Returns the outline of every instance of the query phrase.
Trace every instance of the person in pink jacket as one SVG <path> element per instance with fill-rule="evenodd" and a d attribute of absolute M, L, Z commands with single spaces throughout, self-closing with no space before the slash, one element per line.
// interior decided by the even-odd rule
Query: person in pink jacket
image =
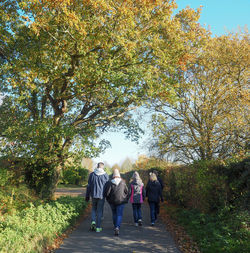
<path fill-rule="evenodd" d="M 133 211 L 133 215 L 135 226 L 142 225 L 142 219 L 141 204 L 142 204 L 144 200 L 146 195 L 144 185 L 140 177 L 138 172 L 134 172 L 133 176 L 132 176 L 130 185 L 129 186 L 129 191 L 130 201 L 132 204 Z"/>

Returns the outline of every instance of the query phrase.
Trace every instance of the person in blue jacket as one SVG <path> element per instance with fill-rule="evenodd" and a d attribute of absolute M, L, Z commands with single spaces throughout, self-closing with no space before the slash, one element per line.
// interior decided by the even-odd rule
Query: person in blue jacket
<path fill-rule="evenodd" d="M 157 216 L 159 213 L 159 207 L 160 199 L 163 203 L 162 188 L 162 187 L 157 178 L 156 174 L 150 172 L 149 181 L 146 187 L 146 197 L 148 198 L 148 202 L 150 207 L 150 211 L 151 225 L 154 226 L 156 219 L 157 221 Z"/>
<path fill-rule="evenodd" d="M 109 178 L 108 174 L 104 171 L 104 163 L 100 161 L 97 165 L 97 167 L 89 176 L 85 199 L 87 203 L 89 201 L 90 197 L 92 198 L 92 202 L 91 221 L 91 231 L 102 232 L 101 223 L 105 198 L 103 197 L 103 193 L 104 187 L 107 182 Z"/>

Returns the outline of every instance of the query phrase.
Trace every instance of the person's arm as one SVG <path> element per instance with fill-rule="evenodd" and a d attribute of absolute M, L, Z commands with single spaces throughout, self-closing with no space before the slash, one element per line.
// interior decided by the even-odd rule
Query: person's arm
<path fill-rule="evenodd" d="M 127 201 L 128 201 L 130 196 L 129 195 L 129 191 L 127 186 L 124 182 L 125 186 L 124 187 L 124 192 L 127 197 Z"/>
<path fill-rule="evenodd" d="M 158 180 L 160 184 L 162 189 L 164 188 L 164 184 L 161 178 L 158 177 Z"/>
<path fill-rule="evenodd" d="M 88 202 L 90 198 L 91 190 L 91 186 L 92 176 L 92 172 L 89 176 L 88 183 L 86 191 L 85 199 L 87 203 Z"/>
<path fill-rule="evenodd" d="M 133 185 L 129 184 L 128 191 L 128 200 L 131 196 L 132 192 L 132 186 Z"/>
<path fill-rule="evenodd" d="M 161 200 L 161 202 L 165 201 L 163 200 L 162 189 L 161 185 L 160 184 L 159 187 L 159 193 Z"/>
<path fill-rule="evenodd" d="M 146 188 L 146 197 L 148 197 L 149 186 L 149 182 L 148 181 Z"/>
<path fill-rule="evenodd" d="M 109 177 L 107 173 L 106 172 L 105 177 L 106 182 L 110 181 L 109 180 Z"/>
<path fill-rule="evenodd" d="M 110 181 L 107 181 L 104 187 L 103 196 L 105 198 L 107 198 L 109 195 L 111 190 Z"/>
<path fill-rule="evenodd" d="M 144 185 L 142 188 L 142 193 L 143 201 L 144 201 L 146 197 L 146 193 Z"/>

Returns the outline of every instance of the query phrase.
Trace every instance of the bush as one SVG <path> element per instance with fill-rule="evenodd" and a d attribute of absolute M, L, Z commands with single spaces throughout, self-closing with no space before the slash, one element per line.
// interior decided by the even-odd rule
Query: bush
<path fill-rule="evenodd" d="M 52 242 L 55 237 L 67 229 L 70 224 L 74 223 L 76 219 L 82 212 L 87 205 L 81 197 L 62 197 L 55 201 L 51 201 L 45 204 L 36 207 L 31 203 L 29 208 L 23 210 L 19 213 L 15 215 L 6 215 L 1 218 L 0 223 L 0 248 L 2 253 L 13 253 L 17 252 L 21 253 L 38 252 L 43 252 L 43 248 Z"/>
<path fill-rule="evenodd" d="M 244 207 L 249 209 L 250 203 L 250 157 L 241 160 L 233 159 L 232 159 L 225 161 L 225 165 L 221 168 L 217 168 L 217 173 L 226 177 L 226 181 L 228 188 L 228 201 L 232 204 L 236 203 L 238 205 L 244 205 Z"/>
<path fill-rule="evenodd" d="M 72 166 L 64 170 L 62 175 L 62 179 L 61 179 L 64 184 L 70 184 L 79 185 L 83 185 L 86 181 L 87 183 L 88 173 L 89 173 L 87 169 L 80 167 L 74 167 Z"/>
<path fill-rule="evenodd" d="M 250 176 L 249 158 L 235 162 L 227 161 L 226 162 L 220 161 L 199 161 L 187 166 L 177 166 L 165 169 L 163 180 L 166 186 L 165 192 L 167 199 L 184 207 L 194 208 L 204 212 L 216 211 L 229 205 L 243 205 L 249 208 Z"/>
<path fill-rule="evenodd" d="M 30 205 L 30 201 L 36 204 L 41 203 L 41 200 L 36 196 L 34 191 L 30 190 L 25 184 L 21 184 L 18 186 L 8 185 L 3 188 L 0 187 L 0 214 L 11 213 L 19 212 Z"/>
<path fill-rule="evenodd" d="M 0 187 L 3 187 L 9 184 L 14 175 L 12 174 L 14 173 L 4 168 L 1 168 L 0 171 Z"/>
<path fill-rule="evenodd" d="M 2 169 L 4 168 L 0 169 L 0 214 L 8 213 L 12 213 L 21 210 L 29 205 L 29 202 L 38 201 L 38 199 L 35 195 L 34 192 L 29 189 L 24 183 L 16 182 L 15 174 L 12 170 Z"/>

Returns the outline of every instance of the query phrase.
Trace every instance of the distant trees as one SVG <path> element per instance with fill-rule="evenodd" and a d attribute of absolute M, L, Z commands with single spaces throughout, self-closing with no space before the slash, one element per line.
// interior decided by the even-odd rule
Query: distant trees
<path fill-rule="evenodd" d="M 249 147 L 250 116 L 249 109 L 249 67 L 250 63 L 249 40 L 249 33 L 231 34 L 219 37 L 207 39 L 206 43 L 198 55 L 195 56 L 192 63 L 188 64 L 185 71 L 180 70 L 176 80 L 179 86 L 177 90 L 177 102 L 170 103 L 161 98 L 154 100 L 153 105 L 156 112 L 152 118 L 151 126 L 154 134 L 151 143 L 151 147 L 157 155 L 164 157 L 168 156 L 177 161 L 188 162 L 201 159 L 224 158 L 240 152 L 246 152 Z"/>
<path fill-rule="evenodd" d="M 136 170 L 149 170 L 153 168 L 159 168 L 157 169 L 164 168 L 165 168 L 171 164 L 167 160 L 163 159 L 159 159 L 158 157 L 152 157 L 154 156 L 149 157 L 145 155 L 140 155 L 135 162 L 133 166 L 133 169 Z"/>
<path fill-rule="evenodd" d="M 121 172 L 126 172 L 132 170 L 133 166 L 133 164 L 131 160 L 127 157 L 123 162 L 121 166 Z"/>
<path fill-rule="evenodd" d="M 90 171 L 92 171 L 93 167 L 94 167 L 94 163 L 92 159 L 90 158 L 82 158 L 81 164 L 82 166 L 83 167 Z"/>
<path fill-rule="evenodd" d="M 112 170 L 118 169 L 120 172 L 120 167 L 117 163 L 112 166 Z"/>

